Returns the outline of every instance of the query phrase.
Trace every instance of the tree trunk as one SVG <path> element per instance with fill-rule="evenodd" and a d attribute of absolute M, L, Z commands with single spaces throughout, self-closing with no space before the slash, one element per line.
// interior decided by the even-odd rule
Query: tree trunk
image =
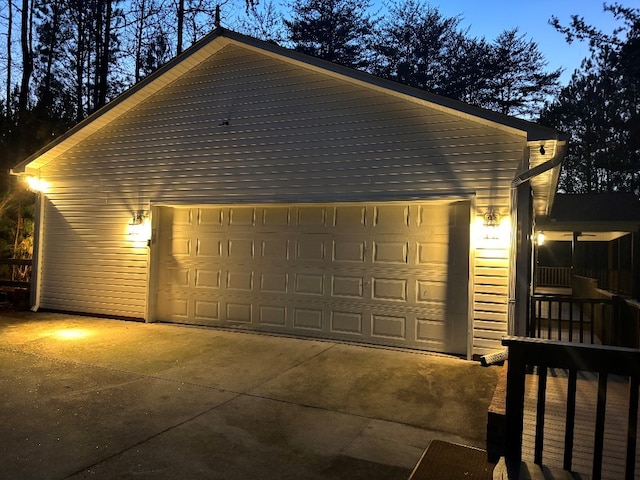
<path fill-rule="evenodd" d="M 11 116 L 11 102 L 12 66 L 12 51 L 11 47 L 12 37 L 13 11 L 12 2 L 8 0 L 8 17 L 7 40 L 7 68 L 6 91 L 6 116 L 8 120 Z"/>
<path fill-rule="evenodd" d="M 135 66 L 134 79 L 136 84 L 140 81 L 142 65 L 142 50 L 143 36 L 145 24 L 146 8 L 146 0 L 141 0 L 139 13 L 138 14 L 139 16 L 136 20 L 135 56 Z"/>
<path fill-rule="evenodd" d="M 77 42 L 75 54 L 76 69 L 75 74 L 75 80 L 76 122 L 81 121 L 84 115 L 83 106 L 84 65 L 85 45 L 85 30 L 84 13 L 79 5 L 77 13 L 78 17 L 77 26 Z"/>
<path fill-rule="evenodd" d="M 106 13 L 104 21 L 104 37 L 102 45 L 102 51 L 97 53 L 101 58 L 99 62 L 100 68 L 99 72 L 98 95 L 98 101 L 96 105 L 96 110 L 106 104 L 108 88 L 108 76 L 110 60 L 111 31 L 112 11 L 112 4 L 113 0 L 106 0 Z"/>
<path fill-rule="evenodd" d="M 23 64 L 21 86 L 19 98 L 18 113 L 19 124 L 24 123 L 24 117 L 26 113 L 29 96 L 29 83 L 31 75 L 33 71 L 33 57 L 30 32 L 31 33 L 30 23 L 31 12 L 29 0 L 23 0 L 22 5 L 21 38 L 21 43 Z"/>
<path fill-rule="evenodd" d="M 97 0 L 95 6 L 95 10 L 94 14 L 95 18 L 95 26 L 94 39 L 95 47 L 94 70 L 93 74 L 94 80 L 93 103 L 94 109 L 98 109 L 100 107 L 101 75 L 103 56 L 104 40 L 103 23 L 104 15 L 104 0 Z"/>
<path fill-rule="evenodd" d="M 184 0 L 178 0 L 178 4 L 177 27 L 177 55 L 180 55 L 182 53 L 183 45 L 183 35 L 184 13 Z"/>
<path fill-rule="evenodd" d="M 43 95 L 44 95 L 44 102 L 47 107 L 50 106 L 52 98 L 51 98 L 52 72 L 54 57 L 54 51 L 56 47 L 56 35 L 50 35 L 49 43 L 44 51 L 48 51 L 48 55 L 46 61 Z M 58 5 L 53 5 L 52 10 L 51 27 L 54 32 L 58 31 L 60 23 L 60 9 Z"/>

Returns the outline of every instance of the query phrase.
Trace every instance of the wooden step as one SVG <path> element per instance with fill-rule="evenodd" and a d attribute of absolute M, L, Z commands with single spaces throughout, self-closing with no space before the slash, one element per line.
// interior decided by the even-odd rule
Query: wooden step
<path fill-rule="evenodd" d="M 437 440 L 432 440 L 420 459 L 408 480 L 492 480 L 495 463 L 488 460 L 486 451 L 478 448 Z"/>

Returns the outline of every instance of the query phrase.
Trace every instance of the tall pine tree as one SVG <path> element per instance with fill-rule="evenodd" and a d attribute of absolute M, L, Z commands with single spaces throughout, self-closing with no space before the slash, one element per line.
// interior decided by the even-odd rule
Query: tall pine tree
<path fill-rule="evenodd" d="M 615 5 L 604 7 L 624 24 L 612 34 L 607 34 L 588 25 L 582 18 L 574 16 L 569 27 L 562 27 L 557 19 L 553 20 L 554 25 L 565 34 L 568 41 L 581 40 L 590 42 L 591 55 L 573 75 L 570 84 L 564 88 L 556 101 L 547 106 L 541 117 L 542 122 L 566 132 L 571 135 L 569 152 L 563 166 L 559 184 L 560 191 L 581 193 L 586 192 L 606 192 L 623 191 L 634 192 L 640 196 L 640 66 L 640 9 L 631 9 Z"/>
<path fill-rule="evenodd" d="M 295 50 L 343 65 L 355 68 L 365 69 L 369 63 L 369 44 L 375 22 L 367 12 L 370 5 L 368 0 L 301 0 L 293 5 L 293 19 L 284 21 L 288 34 L 288 40 L 292 43 Z"/>

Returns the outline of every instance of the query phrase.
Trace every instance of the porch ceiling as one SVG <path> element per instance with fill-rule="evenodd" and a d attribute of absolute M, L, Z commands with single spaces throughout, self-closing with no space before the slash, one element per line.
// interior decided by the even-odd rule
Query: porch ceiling
<path fill-rule="evenodd" d="M 578 241 L 582 242 L 586 241 L 601 242 L 608 242 L 629 234 L 631 232 L 621 231 L 600 231 L 578 230 L 576 231 L 579 232 Z M 542 228 L 539 226 L 536 227 L 536 232 L 543 232 L 545 237 L 545 242 L 550 241 L 572 241 L 573 237 L 573 230 L 565 230 L 555 231 Z"/>
<path fill-rule="evenodd" d="M 546 215 L 536 218 L 535 232 L 544 232 L 545 240 L 556 241 L 571 241 L 574 232 L 579 232 L 579 241 L 612 241 L 629 233 L 640 232 L 640 203 L 634 194 L 624 193 L 590 193 L 588 194 L 560 194 L 556 195 L 553 209 L 550 215 Z"/>

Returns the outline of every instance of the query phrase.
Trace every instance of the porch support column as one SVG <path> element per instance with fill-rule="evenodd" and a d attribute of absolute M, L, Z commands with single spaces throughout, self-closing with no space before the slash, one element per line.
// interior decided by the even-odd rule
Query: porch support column
<path fill-rule="evenodd" d="M 576 275 L 577 253 L 577 247 L 578 239 L 581 234 L 581 232 L 573 232 L 572 240 L 571 255 L 572 259 L 571 260 L 571 274 L 572 280 L 574 275 Z"/>

